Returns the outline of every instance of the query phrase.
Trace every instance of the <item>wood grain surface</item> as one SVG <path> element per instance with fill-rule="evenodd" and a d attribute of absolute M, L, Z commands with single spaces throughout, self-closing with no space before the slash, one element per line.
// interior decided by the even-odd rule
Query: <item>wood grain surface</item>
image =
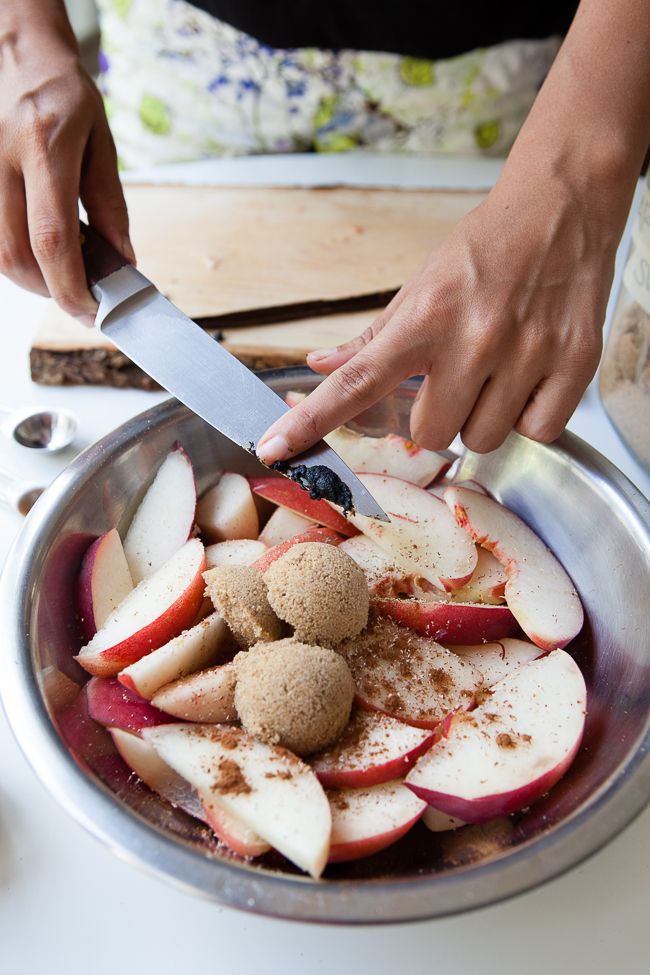
<path fill-rule="evenodd" d="M 158 186 L 125 186 L 134 246 L 140 270 L 177 306 L 193 319 L 314 302 L 331 302 L 398 289 L 437 243 L 484 198 L 485 193 L 338 188 L 313 189 Z"/>
<path fill-rule="evenodd" d="M 360 334 L 435 245 L 487 195 L 483 192 L 337 188 L 255 188 L 125 185 L 132 236 L 140 270 L 179 308 L 214 334 L 218 331 L 226 348 L 253 369 L 300 364 L 309 350 L 338 345 Z M 32 380 L 44 384 L 86 383 L 156 389 L 156 384 L 94 329 L 86 329 L 50 303 L 30 352 Z"/>
<path fill-rule="evenodd" d="M 87 384 L 158 390 L 157 384 L 118 350 L 97 329 L 87 328 L 63 312 L 54 302 L 50 301 L 32 342 L 30 357 L 32 380 L 43 385 L 70 385 Z M 364 311 L 291 321 L 286 323 L 221 329 L 205 329 L 212 335 L 220 335 L 223 346 L 251 369 L 261 369 L 304 364 L 306 353 L 317 348 L 338 346 L 361 334 L 375 319 L 377 311 Z"/>

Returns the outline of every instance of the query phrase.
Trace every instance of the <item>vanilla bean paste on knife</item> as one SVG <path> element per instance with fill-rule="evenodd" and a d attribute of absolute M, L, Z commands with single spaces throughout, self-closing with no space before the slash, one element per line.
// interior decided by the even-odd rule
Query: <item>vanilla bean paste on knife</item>
<path fill-rule="evenodd" d="M 305 490 L 309 491 L 309 495 L 312 500 L 324 500 L 329 501 L 341 507 L 346 515 L 354 511 L 351 490 L 337 474 L 325 465 L 317 465 L 309 468 L 304 465 L 298 465 L 291 467 L 287 461 L 278 461 L 272 465 L 272 469 L 278 471 L 297 483 Z"/>

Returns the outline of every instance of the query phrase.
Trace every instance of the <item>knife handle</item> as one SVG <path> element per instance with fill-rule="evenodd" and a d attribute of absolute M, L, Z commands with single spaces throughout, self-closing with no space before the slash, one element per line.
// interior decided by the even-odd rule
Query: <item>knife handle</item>
<path fill-rule="evenodd" d="M 92 287 L 112 273 L 130 264 L 128 260 L 124 257 L 93 229 L 80 221 L 80 230 L 81 248 L 89 287 Z"/>

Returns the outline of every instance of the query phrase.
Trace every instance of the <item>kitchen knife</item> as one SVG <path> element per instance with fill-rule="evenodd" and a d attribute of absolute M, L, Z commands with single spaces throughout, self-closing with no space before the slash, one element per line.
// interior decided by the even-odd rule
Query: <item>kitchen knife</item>
<path fill-rule="evenodd" d="M 160 293 L 155 286 L 94 230 L 81 223 L 82 252 L 90 290 L 99 303 L 95 324 L 111 342 L 164 388 L 231 440 L 252 453 L 267 428 L 289 409 L 286 403 L 262 381 Z M 358 513 L 384 521 L 390 520 L 363 485 L 337 454 L 321 440 L 280 471 L 306 488 L 316 487 L 316 495 L 329 478 L 327 469 L 335 474 L 334 487 L 349 487 L 352 508 Z"/>

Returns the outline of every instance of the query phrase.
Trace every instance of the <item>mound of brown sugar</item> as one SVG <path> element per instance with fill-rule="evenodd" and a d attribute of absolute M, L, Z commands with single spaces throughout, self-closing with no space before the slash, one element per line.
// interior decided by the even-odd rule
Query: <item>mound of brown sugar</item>
<path fill-rule="evenodd" d="M 276 641 L 286 634 L 286 628 L 269 604 L 265 579 L 259 572 L 251 567 L 237 566 L 219 566 L 207 571 L 203 575 L 206 586 L 206 593 L 235 635 L 241 646 L 248 647 L 259 641 Z"/>
<path fill-rule="evenodd" d="M 239 653 L 235 659 L 237 674 L 235 705 L 244 728 L 254 737 L 273 744 L 279 744 L 302 756 L 321 749 L 334 742 L 343 731 L 348 721 L 355 692 L 355 686 L 347 664 L 336 652 L 330 649 L 285 639 L 272 643 L 260 643 L 246 653 Z"/>
<path fill-rule="evenodd" d="M 366 625 L 369 607 L 369 592 L 363 571 L 351 557 L 334 546 L 323 543 L 296 543 L 280 558 L 273 562 L 265 573 L 269 603 L 281 619 L 285 620 L 295 628 L 295 638 L 300 641 L 334 646 L 344 639 L 357 635 Z"/>

